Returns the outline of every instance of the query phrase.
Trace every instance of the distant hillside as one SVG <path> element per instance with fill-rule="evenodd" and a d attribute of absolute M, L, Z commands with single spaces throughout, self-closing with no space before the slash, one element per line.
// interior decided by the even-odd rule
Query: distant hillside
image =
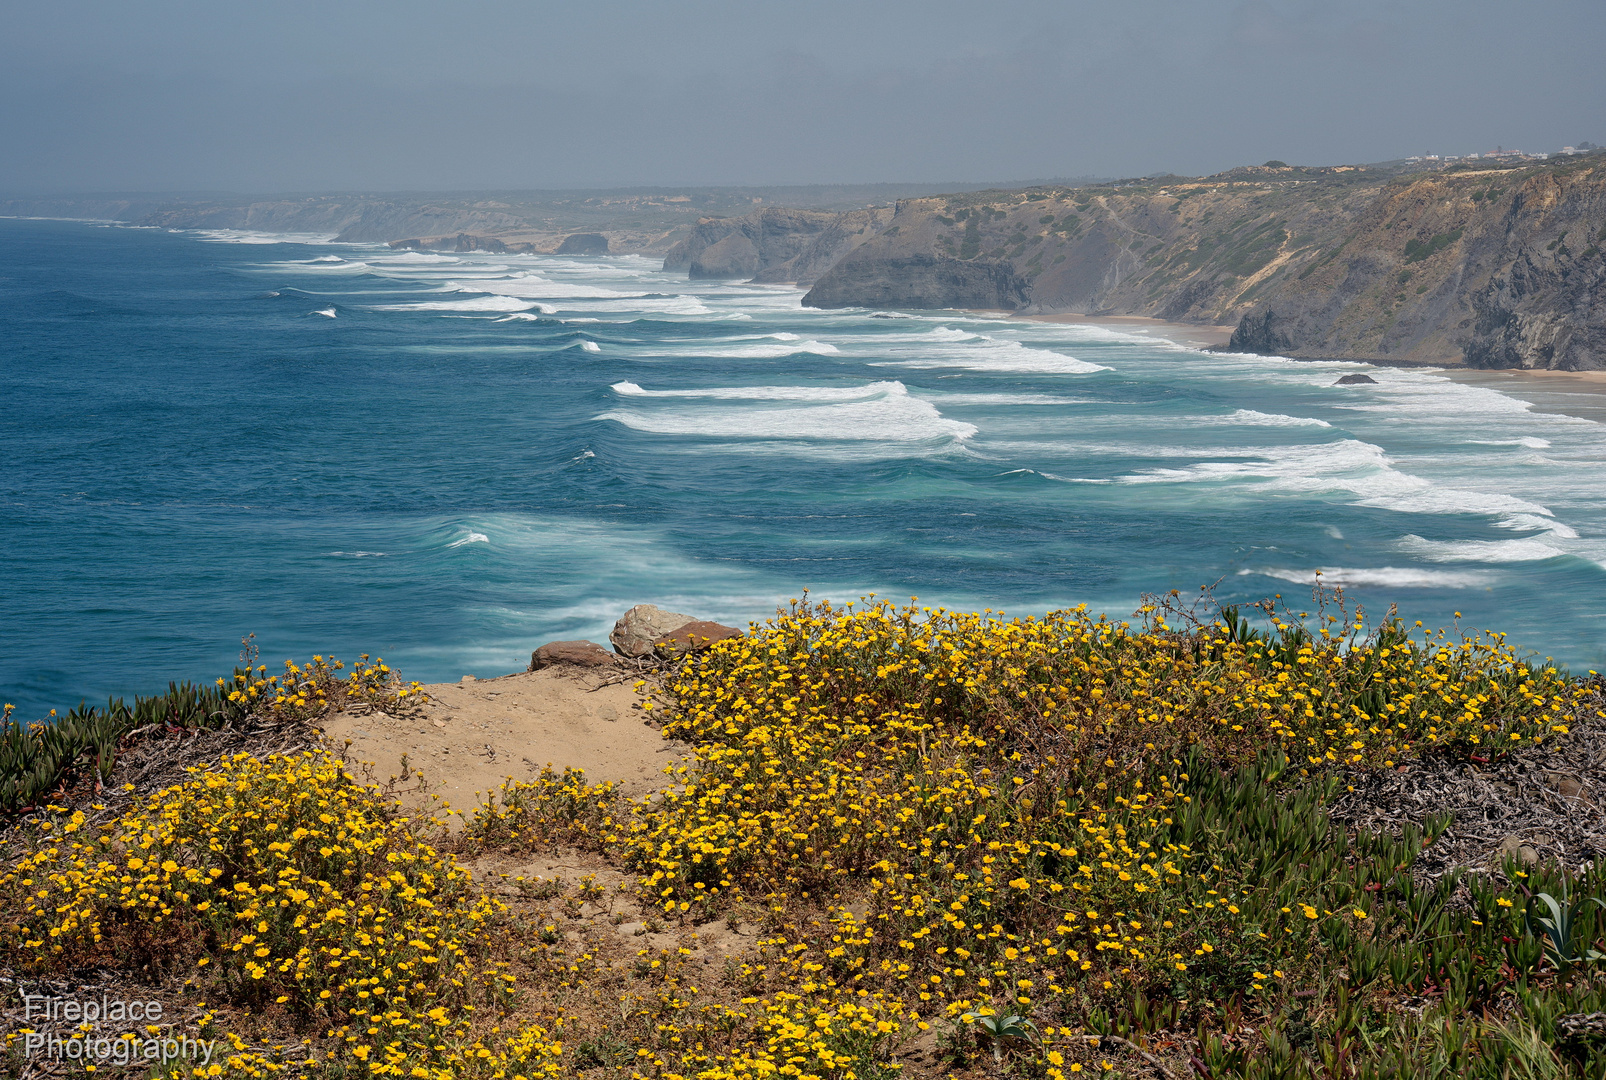
<path fill-rule="evenodd" d="M 792 282 L 809 285 L 845 255 L 886 227 L 894 216 L 892 207 L 839 212 L 767 208 L 736 218 L 705 218 L 665 255 L 664 270 L 685 270 L 692 279 L 748 278 L 761 282 Z"/>
<path fill-rule="evenodd" d="M 816 281 L 803 303 L 821 307 L 971 307 L 1018 311 L 1124 314 L 1238 325 L 1232 348 L 1302 357 L 1339 356 L 1385 361 L 1576 369 L 1606 369 L 1606 155 L 1594 154 L 1549 162 L 1395 175 L 1359 168 L 1252 167 L 1201 179 L 1170 177 L 1072 189 L 1042 188 L 903 200 L 886 229 L 850 250 Z"/>
<path fill-rule="evenodd" d="M 423 249 L 558 252 L 571 236 L 605 237 L 608 251 L 663 253 L 691 235 L 701 220 L 741 217 L 766 208 L 784 207 L 832 214 L 874 206 L 890 208 L 896 200 L 944 192 L 973 190 L 981 185 L 885 184 L 766 187 L 708 187 L 461 193 L 338 194 L 253 196 L 185 195 L 108 195 L 50 198 L 0 198 L 0 216 L 102 219 L 178 229 L 224 229 L 290 233 L 322 233 L 347 242 L 376 242 Z M 584 250 L 597 251 L 594 240 Z"/>

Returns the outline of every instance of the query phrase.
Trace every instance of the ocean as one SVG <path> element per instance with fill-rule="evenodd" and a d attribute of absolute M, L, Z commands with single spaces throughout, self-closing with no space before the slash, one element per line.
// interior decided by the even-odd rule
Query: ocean
<path fill-rule="evenodd" d="M 1606 455 L 1606 397 L 1539 380 L 1199 352 L 1145 332 L 958 313 L 805 310 L 797 288 L 685 281 L 650 258 L 418 253 L 303 236 L 171 231 L 71 222 L 0 220 L 0 696 L 24 717 L 227 673 L 251 633 L 265 662 L 372 653 L 421 682 L 521 670 L 542 641 L 605 636 L 624 609 L 639 601 L 741 625 L 804 593 L 842 603 L 866 596 L 1024 615 L 1077 604 L 1127 619 L 1145 593 L 1214 587 L 1222 602 L 1282 595 L 1294 610 L 1309 609 L 1316 571 L 1370 615 L 1506 631 L 1512 644 L 1580 671 L 1606 663 L 1606 509 L 1598 473 Z M 1377 385 L 1334 385 L 1352 372 L 1370 373 Z"/>

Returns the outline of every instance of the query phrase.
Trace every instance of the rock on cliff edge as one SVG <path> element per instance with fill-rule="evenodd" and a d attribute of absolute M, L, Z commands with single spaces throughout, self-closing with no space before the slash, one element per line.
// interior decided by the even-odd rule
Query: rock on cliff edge
<path fill-rule="evenodd" d="M 716 641 L 742 635 L 739 629 L 678 613 L 670 612 L 649 604 L 638 604 L 629 609 L 617 622 L 609 637 L 616 652 L 625 657 L 642 657 L 656 653 L 681 653 L 699 650 Z"/>

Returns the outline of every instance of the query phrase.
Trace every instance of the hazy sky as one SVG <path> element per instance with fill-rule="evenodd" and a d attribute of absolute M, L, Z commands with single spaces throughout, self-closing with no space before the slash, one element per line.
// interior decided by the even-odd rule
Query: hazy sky
<path fill-rule="evenodd" d="M 1061 176 L 1207 172 L 1273 158 L 1317 164 L 1516 147 L 1540 151 L 1586 139 L 1606 144 L 1606 2 L 1599 0 L 994 0 L 990 2 L 565 0 L 412 0 L 225 3 L 218 0 L 0 0 L 0 192 L 171 190 L 483 189 L 605 185 L 1001 180 Z"/>

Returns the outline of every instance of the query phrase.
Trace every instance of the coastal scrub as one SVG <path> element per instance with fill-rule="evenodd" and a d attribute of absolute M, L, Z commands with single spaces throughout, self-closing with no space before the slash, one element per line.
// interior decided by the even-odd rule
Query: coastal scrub
<path fill-rule="evenodd" d="M 330 755 L 225 756 L 103 821 L 62 804 L 33 819 L 26 849 L 0 877 L 7 965 L 21 977 L 109 967 L 185 984 L 232 1047 L 221 1063 L 181 1075 L 586 1077 L 590 1080 L 887 1080 L 898 1073 L 1066 1080 L 1078 1073 L 1247 1077 L 1506 1075 L 1595 1076 L 1606 1066 L 1587 1019 L 1605 1009 L 1601 878 L 1510 855 L 1496 866 L 1425 873 L 1422 858 L 1453 824 L 1433 813 L 1395 832 L 1343 827 L 1330 808 L 1363 777 L 1435 757 L 1494 768 L 1512 748 L 1545 746 L 1601 719 L 1599 686 L 1517 657 L 1500 636 L 1465 637 L 1323 613 L 1314 622 L 1268 610 L 1263 630 L 1229 610 L 1198 624 L 1151 605 L 1136 626 L 1069 610 L 1031 619 L 877 603 L 839 607 L 798 601 L 770 622 L 694 655 L 641 691 L 643 711 L 693 751 L 656 792 L 635 801 L 573 769 L 510 782 L 453 836 L 350 777 Z M 468 867 L 554 857 L 592 870 L 576 882 L 470 873 Z M 276 708 L 312 709 L 318 697 L 279 689 L 254 695 Z"/>

